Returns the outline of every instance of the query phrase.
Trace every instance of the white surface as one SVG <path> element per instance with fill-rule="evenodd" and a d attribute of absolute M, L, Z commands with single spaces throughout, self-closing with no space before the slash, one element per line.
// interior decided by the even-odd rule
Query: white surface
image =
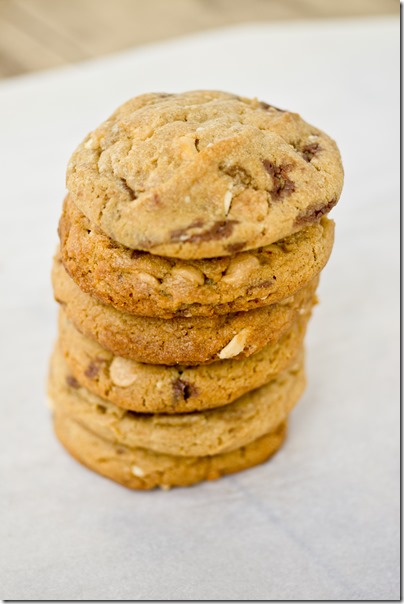
<path fill-rule="evenodd" d="M 0 597 L 7 599 L 320 599 L 374 600 L 399 598 L 399 552 L 398 243 L 398 63 L 399 51 L 398 20 L 378 20 L 249 26 L 207 33 L 40 75 L 3 82 L 0 88 L 1 173 L 1 240 L 2 439 L 7 449 L 1 460 L 6 487 L 2 525 L 3 566 Z M 130 96 L 147 91 L 174 91 L 196 88 L 217 88 L 259 97 L 273 104 L 299 111 L 304 118 L 329 132 L 339 143 L 347 172 L 342 200 L 332 214 L 338 224 L 334 254 L 323 276 L 320 290 L 321 304 L 315 311 L 308 340 L 309 388 L 292 418 L 288 442 L 269 464 L 229 478 L 188 489 L 146 493 L 130 492 L 82 468 L 65 454 L 52 435 L 44 391 L 48 357 L 56 331 L 56 305 L 52 302 L 49 273 L 64 189 L 64 171 L 70 153 L 83 136 Z"/>

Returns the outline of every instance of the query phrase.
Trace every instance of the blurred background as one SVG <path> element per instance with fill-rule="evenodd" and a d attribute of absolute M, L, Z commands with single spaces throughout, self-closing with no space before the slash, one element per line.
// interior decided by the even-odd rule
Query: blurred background
<path fill-rule="evenodd" d="M 198 31 L 229 25 L 250 22 L 268 22 L 272 21 L 388 15 L 399 15 L 400 3 L 396 0 L 78 0 L 0 0 L 0 79 L 64 65 L 100 56 L 128 48 Z"/>

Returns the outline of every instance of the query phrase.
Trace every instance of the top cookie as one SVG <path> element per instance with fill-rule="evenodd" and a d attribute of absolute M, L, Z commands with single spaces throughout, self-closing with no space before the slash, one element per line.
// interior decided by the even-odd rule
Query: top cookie
<path fill-rule="evenodd" d="M 225 255 L 270 244 L 318 220 L 337 203 L 342 189 L 343 171 L 339 151 L 334 141 L 318 129 L 308 124 L 297 114 L 275 108 L 266 103 L 216 91 L 195 91 L 179 94 L 149 94 L 138 96 L 124 104 L 105 122 L 85 138 L 74 153 L 68 165 L 67 184 L 76 204 L 84 214 L 114 240 L 128 247 L 160 255 L 188 259 L 208 258 Z"/>

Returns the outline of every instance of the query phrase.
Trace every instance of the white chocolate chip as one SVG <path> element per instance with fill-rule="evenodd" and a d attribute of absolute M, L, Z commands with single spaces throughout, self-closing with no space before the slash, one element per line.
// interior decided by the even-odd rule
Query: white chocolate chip
<path fill-rule="evenodd" d="M 231 341 L 218 353 L 219 359 L 227 359 L 232 358 L 236 356 L 243 351 L 246 343 L 247 338 L 249 334 L 249 329 L 242 329 L 238 334 L 233 337 Z"/>
<path fill-rule="evenodd" d="M 193 266 L 186 266 L 182 267 L 174 267 L 172 270 L 172 274 L 174 278 L 180 278 L 190 282 L 194 284 L 200 285 L 204 285 L 205 278 L 204 274 L 197 268 Z"/>
<path fill-rule="evenodd" d="M 314 142 L 318 140 L 319 136 L 315 134 L 311 135 L 309 135 L 307 139 L 309 143 Z"/>
<path fill-rule="evenodd" d="M 231 262 L 224 275 L 221 280 L 222 282 L 230 284 L 234 284 L 240 282 L 245 282 L 250 276 L 252 272 L 258 268 L 260 264 L 258 259 L 254 256 L 250 254 L 234 258 Z"/>
<path fill-rule="evenodd" d="M 232 199 L 232 197 L 233 195 L 231 190 L 227 190 L 224 197 L 224 212 L 226 216 L 227 216 L 230 210 Z"/>
<path fill-rule="evenodd" d="M 135 367 L 134 362 L 129 359 L 125 359 L 121 357 L 114 357 L 109 369 L 110 378 L 116 386 L 121 387 L 127 387 L 133 384 L 137 380 L 137 375 Z"/>
<path fill-rule="evenodd" d="M 141 478 L 145 476 L 145 472 L 139 466 L 133 465 L 131 469 L 133 475 Z"/>
<path fill-rule="evenodd" d="M 158 287 L 159 283 L 158 279 L 152 275 L 148 273 L 143 272 L 139 272 L 136 276 L 141 281 L 153 287 Z"/>
<path fill-rule="evenodd" d="M 188 204 L 192 201 L 191 200 L 190 196 L 185 196 L 184 201 L 186 201 L 184 202 Z"/>

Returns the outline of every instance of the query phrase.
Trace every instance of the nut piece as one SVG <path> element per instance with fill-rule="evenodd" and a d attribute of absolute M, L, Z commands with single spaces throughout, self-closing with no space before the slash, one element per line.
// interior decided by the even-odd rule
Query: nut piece
<path fill-rule="evenodd" d="M 116 386 L 121 387 L 126 387 L 131 385 L 135 382 L 137 378 L 136 369 L 135 363 L 131 360 L 120 357 L 114 357 L 109 369 L 110 378 Z"/>
<path fill-rule="evenodd" d="M 249 334 L 249 329 L 242 329 L 239 333 L 235 335 L 232 339 L 218 354 L 220 359 L 227 359 L 232 358 L 236 356 L 243 351 L 246 343 L 247 338 Z"/>
<path fill-rule="evenodd" d="M 131 468 L 132 474 L 137 477 L 139 477 L 141 478 L 145 476 L 145 472 L 139 466 L 133 465 Z"/>
<path fill-rule="evenodd" d="M 136 275 L 138 279 L 144 283 L 149 285 L 155 288 L 159 286 L 159 282 L 157 278 L 145 272 L 140 272 Z"/>
<path fill-rule="evenodd" d="M 237 257 L 232 260 L 229 266 L 221 280 L 223 282 L 232 285 L 241 282 L 245 282 L 250 276 L 252 272 L 258 268 L 260 264 L 258 259 L 254 256 L 250 254 L 251 255 L 245 255 L 238 258 Z"/>
<path fill-rule="evenodd" d="M 174 278 L 178 277 L 197 285 L 203 285 L 205 280 L 205 276 L 202 271 L 197 268 L 193 266 L 185 266 L 183 267 L 174 267 L 172 270 L 172 274 Z"/>
<path fill-rule="evenodd" d="M 226 216 L 227 216 L 230 210 L 232 198 L 233 195 L 231 190 L 227 190 L 224 197 L 224 212 Z"/>

